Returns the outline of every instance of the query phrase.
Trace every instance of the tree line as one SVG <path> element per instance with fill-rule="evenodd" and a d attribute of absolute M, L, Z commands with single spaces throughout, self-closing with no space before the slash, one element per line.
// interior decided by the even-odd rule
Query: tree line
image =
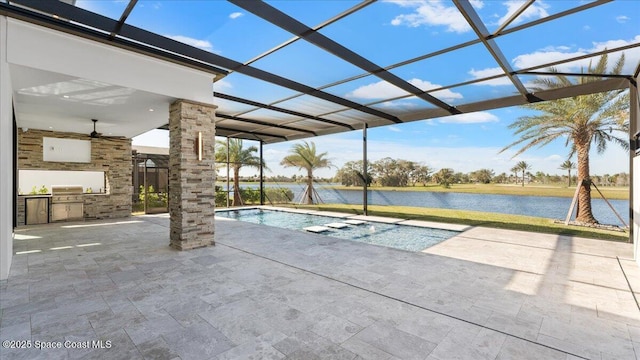
<path fill-rule="evenodd" d="M 572 165 L 568 166 L 566 161 L 558 169 L 568 171 L 568 175 L 552 175 L 539 171 L 534 174 L 530 171 L 533 166 L 521 160 L 511 169 L 511 173 L 503 172 L 497 175 L 493 169 L 480 169 L 466 173 L 456 171 L 451 168 L 442 168 L 437 171 L 427 165 L 409 160 L 386 157 L 382 159 L 369 163 L 366 176 L 363 175 L 363 164 L 361 160 L 347 162 L 337 171 L 333 181 L 345 186 L 363 186 L 366 180 L 367 185 L 373 185 L 393 187 L 424 186 L 431 184 L 437 184 L 448 188 L 453 184 L 463 184 L 474 183 L 487 184 L 491 183 L 506 184 L 512 184 L 539 183 L 546 184 L 567 182 L 568 187 L 577 182 L 576 175 L 571 176 L 571 170 L 576 168 Z M 601 176 L 597 175 L 592 176 L 591 180 L 598 185 L 607 186 L 629 186 L 629 176 L 626 172 L 612 175 L 606 174 Z"/>

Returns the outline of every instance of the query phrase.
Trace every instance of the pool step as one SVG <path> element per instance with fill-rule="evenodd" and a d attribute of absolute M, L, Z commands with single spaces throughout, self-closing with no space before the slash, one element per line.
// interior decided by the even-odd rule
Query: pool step
<path fill-rule="evenodd" d="M 303 230 L 310 232 L 317 233 L 325 232 L 330 230 L 330 228 L 323 226 L 311 226 L 303 228 Z"/>
<path fill-rule="evenodd" d="M 366 223 L 366 221 L 354 219 L 347 219 L 349 220 L 344 220 L 344 223 L 351 225 L 361 225 Z"/>
<path fill-rule="evenodd" d="M 349 227 L 349 225 L 345 223 L 335 222 L 333 223 L 325 224 L 324 226 L 336 229 L 342 229 L 348 227 Z"/>

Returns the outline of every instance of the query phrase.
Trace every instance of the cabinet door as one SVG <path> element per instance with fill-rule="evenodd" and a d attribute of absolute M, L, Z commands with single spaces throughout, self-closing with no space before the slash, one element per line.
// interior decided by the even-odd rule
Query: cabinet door
<path fill-rule="evenodd" d="M 57 221 L 66 220 L 67 216 L 68 216 L 67 212 L 67 208 L 68 204 L 61 203 L 59 204 L 52 204 L 51 211 L 51 221 Z"/>
<path fill-rule="evenodd" d="M 81 203 L 69 203 L 68 206 L 68 219 L 78 220 L 79 219 L 83 219 L 84 215 L 83 212 L 83 204 Z"/>

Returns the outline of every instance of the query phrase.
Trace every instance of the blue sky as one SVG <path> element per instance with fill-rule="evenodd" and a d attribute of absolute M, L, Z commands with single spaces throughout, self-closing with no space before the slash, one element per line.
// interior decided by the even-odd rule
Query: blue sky
<path fill-rule="evenodd" d="M 534 172 L 563 173 L 558 167 L 569 153 L 562 140 L 513 158 L 514 150 L 498 154 L 499 150 L 516 139 L 507 126 L 527 111 L 521 108 L 507 108 L 498 110 L 369 129 L 369 157 L 372 161 L 388 156 L 421 162 L 435 169 L 446 167 L 465 172 L 486 168 L 506 173 L 519 159 L 531 163 Z M 473 39 L 475 35 L 449 1 L 400 1 L 377 2 L 319 31 L 323 34 L 383 67 Z M 129 23 L 244 63 L 291 38 L 290 34 L 232 4 L 221 1 L 149 1 L 141 0 L 130 15 Z M 495 40 L 514 69 L 520 69 L 593 52 L 640 42 L 640 1 L 620 0 L 569 16 L 559 22 L 555 21 L 500 37 Z M 454 52 L 392 69 L 392 73 L 425 90 L 493 74 L 498 66 L 484 46 L 478 44 Z M 253 66 L 317 87 L 360 74 L 362 70 L 303 41 L 297 41 L 269 57 L 256 61 Z M 375 77 L 370 76 L 328 88 L 324 91 L 400 116 L 414 110 L 432 108 L 429 103 L 413 98 L 402 90 Z M 357 1 L 267 1 L 271 5 L 313 27 L 357 4 Z M 260 82 L 240 74 L 234 73 L 216 83 L 214 90 L 267 103 L 273 102 L 294 94 L 291 90 Z M 514 94 L 515 87 L 503 78 L 483 83 L 436 91 L 434 95 L 453 105 L 457 105 Z M 347 161 L 361 159 L 361 133 L 357 131 L 312 139 L 322 151 L 327 151 L 337 167 Z M 473 0 L 472 4 L 491 33 L 524 1 L 508 0 L 501 1 Z M 516 26 L 584 4 L 589 1 L 548 0 L 536 2 L 510 26 Z M 592 154 L 592 174 L 628 172 L 628 156 L 612 144 L 604 155 Z M 77 1 L 79 6 L 117 19 L 127 3 L 122 1 Z M 265 157 L 273 173 L 294 174 L 295 170 L 281 168 L 278 164 L 292 143 L 265 145 Z M 276 105 L 320 115 L 338 107 L 319 100 L 307 108 L 300 108 L 301 102 L 293 100 Z M 134 138 L 134 144 L 168 146 L 167 134 L 157 132 Z M 640 60 L 640 49 L 625 50 L 627 60 L 624 73 L 631 73 Z M 221 112 L 232 113 L 243 111 L 247 107 L 220 103 Z M 559 70 L 576 71 L 588 64 L 588 60 L 569 64 Z M 521 76 L 522 82 L 529 87 L 534 76 Z M 333 169 L 319 172 L 322 177 L 334 173 Z"/>

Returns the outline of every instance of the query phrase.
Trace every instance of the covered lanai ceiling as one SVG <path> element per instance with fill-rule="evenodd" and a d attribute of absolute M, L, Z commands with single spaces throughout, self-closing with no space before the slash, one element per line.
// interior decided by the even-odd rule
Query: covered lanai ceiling
<path fill-rule="evenodd" d="M 213 89 L 217 106 L 216 134 L 271 143 L 345 131 L 400 123 L 449 116 L 465 116 L 473 112 L 628 87 L 640 70 L 640 1 L 482 1 L 478 0 L 428 1 L 215 1 L 66 1 L 17 0 L 0 3 L 0 13 L 137 51 L 210 72 L 216 77 Z M 600 74 L 594 82 L 546 91 L 535 91 L 534 80 L 548 75 L 551 67 L 575 80 L 580 70 L 604 54 L 616 60 L 623 52 L 627 58 L 623 74 L 615 76 Z M 614 38 L 604 38 L 597 29 L 604 8 L 620 16 L 616 19 L 627 31 Z M 566 48 L 566 39 L 578 39 L 591 45 Z"/>

